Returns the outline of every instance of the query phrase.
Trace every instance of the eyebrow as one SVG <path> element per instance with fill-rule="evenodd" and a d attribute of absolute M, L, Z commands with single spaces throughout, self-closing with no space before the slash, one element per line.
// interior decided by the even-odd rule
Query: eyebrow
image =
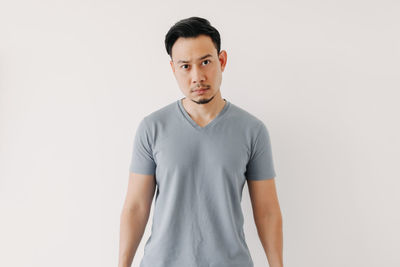
<path fill-rule="evenodd" d="M 197 59 L 200 60 L 204 59 L 208 57 L 212 57 L 212 55 L 210 54 L 208 54 L 201 57 Z M 177 64 L 182 63 L 189 63 L 189 61 L 182 60 L 178 60 Z"/>

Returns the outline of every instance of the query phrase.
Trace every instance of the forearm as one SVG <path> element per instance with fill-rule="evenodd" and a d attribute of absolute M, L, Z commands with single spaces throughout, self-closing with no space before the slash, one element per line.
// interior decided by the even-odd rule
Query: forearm
<path fill-rule="evenodd" d="M 119 255 L 119 260 L 118 267 L 130 267 L 132 263 L 135 254 L 144 233 L 148 218 L 148 213 L 140 210 L 139 208 L 131 210 L 126 208 L 124 208 L 121 213 L 120 230 Z"/>
<path fill-rule="evenodd" d="M 282 218 L 280 213 L 278 214 L 270 215 L 260 218 L 255 221 L 257 228 L 258 234 L 269 262 L 269 267 L 283 267 L 283 241 L 282 222 Z"/>

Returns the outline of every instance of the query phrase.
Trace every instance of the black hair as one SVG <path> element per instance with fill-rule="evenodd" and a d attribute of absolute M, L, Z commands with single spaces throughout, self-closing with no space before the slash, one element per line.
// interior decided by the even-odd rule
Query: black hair
<path fill-rule="evenodd" d="M 183 19 L 175 23 L 169 30 L 165 37 L 165 47 L 168 54 L 172 59 L 172 47 L 173 45 L 179 37 L 188 38 L 192 37 L 196 37 L 200 35 L 206 35 L 210 37 L 217 51 L 218 56 L 220 52 L 220 45 L 221 41 L 220 39 L 220 35 L 217 29 L 212 26 L 208 20 L 200 17 L 188 17 L 190 18 Z"/>

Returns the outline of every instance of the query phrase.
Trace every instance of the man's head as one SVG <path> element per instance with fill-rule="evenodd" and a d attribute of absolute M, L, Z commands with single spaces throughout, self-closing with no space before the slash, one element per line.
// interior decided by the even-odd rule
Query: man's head
<path fill-rule="evenodd" d="M 170 63 L 174 74 L 180 88 L 186 97 L 196 103 L 201 104 L 209 103 L 217 94 L 220 98 L 220 85 L 222 81 L 222 73 L 226 65 L 227 55 L 225 50 L 220 51 L 220 37 L 219 33 L 215 28 L 211 26 L 208 20 L 197 17 L 191 17 L 179 21 L 173 25 L 166 35 L 165 40 L 165 47 L 171 59 Z M 202 93 L 194 91 L 200 88 L 204 88 L 208 89 Z"/>

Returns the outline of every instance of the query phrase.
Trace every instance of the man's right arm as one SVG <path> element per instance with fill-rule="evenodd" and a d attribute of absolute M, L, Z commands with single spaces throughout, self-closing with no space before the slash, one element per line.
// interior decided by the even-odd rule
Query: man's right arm
<path fill-rule="evenodd" d="M 131 172 L 129 175 L 129 179 L 128 188 L 123 208 L 121 213 L 120 224 L 119 260 L 118 267 L 130 267 L 137 249 L 142 238 L 149 216 L 156 185 L 154 175 L 135 174 Z"/>

